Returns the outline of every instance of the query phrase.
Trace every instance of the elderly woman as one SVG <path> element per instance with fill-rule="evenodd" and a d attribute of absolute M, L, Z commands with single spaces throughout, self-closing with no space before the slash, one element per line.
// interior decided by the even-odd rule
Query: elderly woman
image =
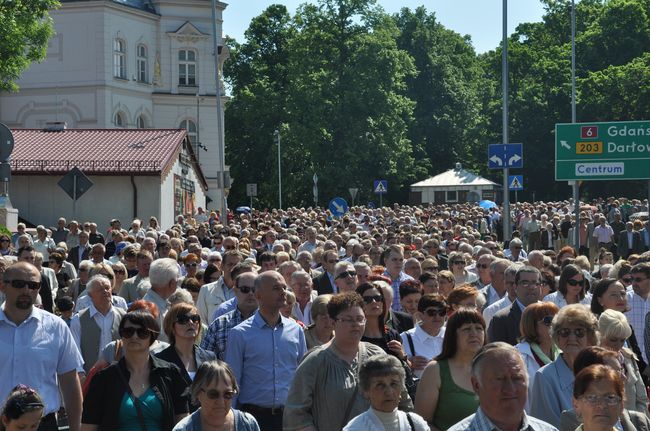
<path fill-rule="evenodd" d="M 260 431 L 259 425 L 252 415 L 232 408 L 231 401 L 238 391 L 238 386 L 233 372 L 225 362 L 215 360 L 202 363 L 190 388 L 193 402 L 200 406 L 194 413 L 183 419 L 174 427 L 173 431 L 196 431 L 222 429 L 231 429 L 239 431 Z"/>
<path fill-rule="evenodd" d="M 553 302 L 560 308 L 570 304 L 582 304 L 589 305 L 591 302 L 591 294 L 587 293 L 585 287 L 587 282 L 584 273 L 578 266 L 571 264 L 567 264 L 562 270 L 559 280 L 557 291 L 545 296 L 543 300 L 546 302 Z"/>
<path fill-rule="evenodd" d="M 449 318 L 443 340 L 442 352 L 424 370 L 418 386 L 415 407 L 415 412 L 422 416 L 435 429 L 444 431 L 466 417 L 474 413 L 478 407 L 478 401 L 472 388 L 471 379 L 471 363 L 474 356 L 484 344 L 486 338 L 484 318 L 476 309 L 466 308 L 461 308 Z"/>
<path fill-rule="evenodd" d="M 359 385 L 364 395 L 370 402 L 370 408 L 350 421 L 343 431 L 362 431 L 387 429 L 386 425 L 398 431 L 426 431 L 430 429 L 427 423 L 417 414 L 399 411 L 397 407 L 400 397 L 401 390 L 404 385 L 405 374 L 400 362 L 394 357 L 383 355 L 379 355 L 371 358 L 360 367 L 359 376 Z"/>
<path fill-rule="evenodd" d="M 521 354 L 525 364 L 529 380 L 528 385 L 528 390 L 529 394 L 526 406 L 526 411 L 530 411 L 530 402 L 532 398 L 532 390 L 536 373 L 540 368 L 551 363 L 556 359 L 560 352 L 551 337 L 550 328 L 553 317 L 558 313 L 559 309 L 556 305 L 550 302 L 540 302 L 531 304 L 525 308 L 522 314 L 520 322 L 520 331 L 521 335 L 520 342 L 515 346 Z"/>
<path fill-rule="evenodd" d="M 165 315 L 163 322 L 163 328 L 169 340 L 170 346 L 156 354 L 157 357 L 166 361 L 176 364 L 181 370 L 184 378 L 189 386 L 194 378 L 197 370 L 203 362 L 215 360 L 216 356 L 213 352 L 205 350 L 197 345 L 197 341 L 200 336 L 201 326 L 201 321 L 197 308 L 184 302 L 180 302 L 172 306 Z"/>
<path fill-rule="evenodd" d="M 601 312 L 598 322 L 598 326 L 601 337 L 601 346 L 617 353 L 622 357 L 622 361 L 624 365 L 626 378 L 625 385 L 625 400 L 624 405 L 626 409 L 642 412 L 648 415 L 648 398 L 645 386 L 638 367 L 636 355 L 629 349 L 625 347 L 626 340 L 631 336 L 632 332 L 631 328 L 624 314 L 618 311 L 611 309 Z"/>
<path fill-rule="evenodd" d="M 313 301 L 310 312 L 312 324 L 305 329 L 305 337 L 308 350 L 309 349 L 326 344 L 331 340 L 334 335 L 333 328 L 334 330 L 333 323 L 328 314 L 327 306 L 332 297 L 331 293 L 317 296 Z"/>
<path fill-rule="evenodd" d="M 17 385 L 10 393 L 2 409 L 0 430 L 9 431 L 37 430 L 43 417 L 45 405 L 43 400 L 35 390 L 23 385 Z M 43 425 L 56 426 L 56 419 L 52 416 L 52 423 L 46 424 L 46 419 Z"/>
<path fill-rule="evenodd" d="M 438 292 L 446 298 L 453 289 L 454 289 L 455 285 L 455 279 L 454 275 L 451 271 L 443 270 L 438 273 Z"/>
<path fill-rule="evenodd" d="M 456 285 L 459 285 L 467 283 L 472 283 L 479 279 L 477 275 L 466 270 L 465 267 L 469 265 L 469 264 L 466 260 L 464 253 L 459 251 L 455 251 L 450 253 L 448 258 L 449 266 L 450 271 L 453 273 Z"/>
<path fill-rule="evenodd" d="M 574 377 L 572 372 L 574 360 L 580 351 L 589 346 L 598 345 L 597 319 L 585 305 L 573 304 L 560 309 L 553 319 L 551 326 L 551 332 L 553 340 L 562 352 L 554 361 L 538 370 L 535 376 L 531 400 L 531 407 L 530 412 L 532 416 L 549 423 L 554 426 L 559 426 L 561 411 L 571 409 L 571 395 Z"/>
<path fill-rule="evenodd" d="M 451 314 L 461 307 L 477 308 L 477 299 L 479 295 L 479 291 L 471 285 L 466 284 L 457 287 L 452 290 L 447 297 L 447 303 L 450 305 L 449 314 Z"/>
<path fill-rule="evenodd" d="M 178 366 L 152 356 L 149 349 L 158 336 L 160 329 L 158 322 L 151 314 L 143 311 L 127 312 L 119 324 L 119 332 L 123 346 L 124 356 L 119 362 L 99 371 L 92 380 L 84 400 L 82 422 L 82 431 L 103 430 L 131 430 L 138 424 L 140 429 L 163 430 L 171 430 L 178 421 L 187 415 L 189 390 Z"/>
<path fill-rule="evenodd" d="M 372 356 L 385 354 L 382 349 L 372 344 L 361 341 L 366 322 L 363 298 L 355 292 L 345 292 L 333 296 L 327 305 L 328 313 L 334 324 L 334 338 L 327 344 L 317 348 L 308 353 L 298 367 L 290 388 L 284 412 L 283 428 L 288 431 L 297 430 L 340 431 L 350 420 L 368 409 L 370 403 L 361 395 L 357 380 L 359 367 Z M 402 388 L 400 408 L 407 409 L 412 406 L 406 390 Z"/>
<path fill-rule="evenodd" d="M 624 381 L 621 375 L 609 367 L 602 365 L 592 365 L 579 372 L 575 379 L 572 402 L 576 412 L 583 420 L 583 424 L 578 427 L 575 431 L 592 431 L 615 430 L 615 426 L 623 412 L 624 405 L 623 401 L 625 396 L 624 389 Z M 623 429 L 636 429 L 627 427 L 623 426 Z"/>

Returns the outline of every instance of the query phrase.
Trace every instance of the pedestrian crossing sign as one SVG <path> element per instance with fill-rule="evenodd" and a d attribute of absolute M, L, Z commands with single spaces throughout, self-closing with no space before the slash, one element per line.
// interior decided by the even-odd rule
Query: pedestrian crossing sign
<path fill-rule="evenodd" d="M 375 194 L 386 194 L 387 192 L 387 180 L 375 180 L 374 183 L 373 189 Z"/>
<path fill-rule="evenodd" d="M 508 177 L 509 190 L 513 191 L 522 190 L 523 190 L 523 175 L 512 175 Z"/>

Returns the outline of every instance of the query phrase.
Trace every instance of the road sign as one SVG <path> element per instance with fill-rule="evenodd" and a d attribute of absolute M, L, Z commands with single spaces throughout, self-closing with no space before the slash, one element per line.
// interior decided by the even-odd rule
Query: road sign
<path fill-rule="evenodd" d="M 523 175 L 510 175 L 509 177 L 508 175 L 508 180 L 509 190 L 514 191 L 523 190 Z"/>
<path fill-rule="evenodd" d="M 349 188 L 348 190 L 351 196 L 352 200 L 352 204 L 354 205 L 354 202 L 358 193 L 359 188 Z"/>
<path fill-rule="evenodd" d="M 375 194 L 386 194 L 388 190 L 388 187 L 387 180 L 374 180 L 373 185 L 373 189 Z"/>
<path fill-rule="evenodd" d="M 79 168 L 75 167 L 64 175 L 58 183 L 59 186 L 75 201 L 81 197 L 87 190 L 93 186 L 93 183 Z"/>
<path fill-rule="evenodd" d="M 328 207 L 333 216 L 337 217 L 341 217 L 343 215 L 348 212 L 349 208 L 347 201 L 343 198 L 337 197 L 331 200 Z"/>
<path fill-rule="evenodd" d="M 376 209 L 376 204 L 374 202 L 370 201 L 370 203 L 369 201 L 367 205 L 368 207 L 368 208 L 372 209 Z"/>
<path fill-rule="evenodd" d="M 250 183 L 246 185 L 247 198 L 248 197 L 256 197 L 257 195 L 257 184 L 255 183 Z"/>
<path fill-rule="evenodd" d="M 556 153 L 555 176 L 557 181 L 586 180 L 627 180 L 650 179 L 650 121 L 631 121 L 629 122 L 607 122 L 568 124 L 556 124 L 555 136 L 556 140 Z"/>
<path fill-rule="evenodd" d="M 0 160 L 3 161 L 8 160 L 11 153 L 12 153 L 14 146 L 14 138 L 12 133 L 10 129 L 4 124 L 0 123 Z"/>
<path fill-rule="evenodd" d="M 523 168 L 523 144 L 519 143 L 514 143 L 512 144 L 491 144 L 488 148 L 488 168 L 493 169 L 518 168 Z"/>

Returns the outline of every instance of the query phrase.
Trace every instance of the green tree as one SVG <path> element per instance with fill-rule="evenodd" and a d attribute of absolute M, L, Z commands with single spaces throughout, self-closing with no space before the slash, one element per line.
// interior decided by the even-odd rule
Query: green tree
<path fill-rule="evenodd" d="M 34 61 L 41 61 L 45 58 L 47 43 L 53 32 L 52 23 L 47 11 L 60 5 L 57 0 L 2 0 L 0 4 L 0 59 L 0 90 L 11 91 L 16 91 L 18 87 L 15 82 L 21 74 Z"/>

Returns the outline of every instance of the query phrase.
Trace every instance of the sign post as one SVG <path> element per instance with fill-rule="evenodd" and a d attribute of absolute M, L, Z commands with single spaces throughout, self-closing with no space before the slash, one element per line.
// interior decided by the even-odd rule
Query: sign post
<path fill-rule="evenodd" d="M 374 193 L 379 195 L 380 201 L 380 208 L 383 207 L 383 198 L 382 200 L 383 195 L 387 193 L 388 189 L 388 185 L 387 180 L 374 180 L 373 185 L 373 189 Z"/>
<path fill-rule="evenodd" d="M 76 201 L 87 191 L 93 186 L 92 181 L 77 167 L 75 167 L 62 177 L 58 184 L 73 200 L 73 218 L 76 218 Z"/>
<path fill-rule="evenodd" d="M 247 196 L 250 198 L 250 207 L 252 211 L 253 205 L 253 197 L 257 197 L 257 184 L 255 183 L 250 183 L 246 185 Z"/>
<path fill-rule="evenodd" d="M 510 237 L 510 224 L 509 183 L 508 181 L 510 168 L 523 168 L 523 144 L 519 143 L 504 143 L 502 144 L 491 144 L 488 148 L 488 169 L 503 169 L 503 179 L 504 183 L 503 198 L 503 237 L 504 241 L 508 241 Z M 507 131 L 507 121 L 504 117 L 504 139 Z"/>

